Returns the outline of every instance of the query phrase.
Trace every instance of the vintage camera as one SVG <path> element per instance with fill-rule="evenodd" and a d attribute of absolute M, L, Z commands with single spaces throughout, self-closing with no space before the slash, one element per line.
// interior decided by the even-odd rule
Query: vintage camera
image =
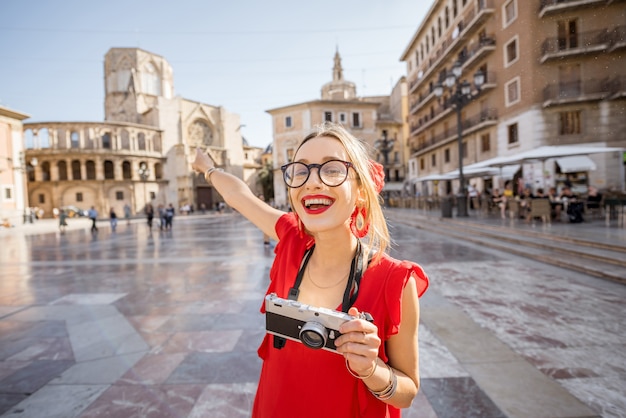
<path fill-rule="evenodd" d="M 297 301 L 280 298 L 274 292 L 265 297 L 266 318 L 266 329 L 268 333 L 295 341 L 299 341 L 308 347 L 315 349 L 324 349 L 329 351 L 336 352 L 335 339 L 341 335 L 338 330 L 343 323 L 357 318 L 342 312 L 324 308 L 310 306 Z M 359 317 L 371 321 L 371 316 L 363 312 Z"/>

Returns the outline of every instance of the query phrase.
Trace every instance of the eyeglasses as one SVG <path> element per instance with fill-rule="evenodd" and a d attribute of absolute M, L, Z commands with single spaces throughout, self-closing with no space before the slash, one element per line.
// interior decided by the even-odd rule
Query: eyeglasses
<path fill-rule="evenodd" d="M 281 167 L 283 174 L 283 178 L 287 186 L 291 188 L 297 188 L 302 186 L 306 183 L 310 176 L 312 168 L 317 168 L 320 180 L 326 185 L 330 187 L 337 187 L 344 183 L 348 176 L 349 167 L 354 167 L 352 163 L 340 160 L 330 160 L 320 164 L 306 164 L 299 162 L 294 162 L 286 164 Z"/>

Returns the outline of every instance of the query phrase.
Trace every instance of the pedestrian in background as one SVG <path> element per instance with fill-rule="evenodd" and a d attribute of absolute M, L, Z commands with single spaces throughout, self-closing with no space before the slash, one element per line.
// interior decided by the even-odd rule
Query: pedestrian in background
<path fill-rule="evenodd" d="M 131 208 L 129 204 L 127 202 L 124 206 L 123 211 L 124 209 L 124 216 L 126 220 L 127 225 L 131 224 L 130 223 L 131 212 Z"/>
<path fill-rule="evenodd" d="M 150 229 L 152 228 L 153 221 L 154 215 L 154 209 L 151 203 L 147 203 L 144 210 L 147 219 L 147 223 Z"/>
<path fill-rule="evenodd" d="M 110 208 L 109 216 L 111 228 L 112 232 L 116 232 L 117 223 L 118 221 L 116 213 L 113 207 Z"/>
<path fill-rule="evenodd" d="M 94 206 L 91 206 L 91 207 L 88 212 L 88 216 L 91 221 L 92 221 L 91 232 L 94 233 L 98 232 L 98 229 L 96 224 L 98 213 Z"/>
<path fill-rule="evenodd" d="M 283 212 L 261 201 L 242 180 L 216 168 L 208 155 L 198 149 L 192 167 L 203 175 L 222 196 L 228 205 L 240 213 L 277 242 L 267 295 L 275 293 L 280 298 L 296 300 L 303 304 L 335 310 L 338 306 L 353 318 L 339 326 L 340 335 L 333 341 L 337 351 L 314 350 L 299 342 L 267 333 L 258 351 L 263 363 L 252 414 L 256 418 L 296 415 L 300 418 L 316 417 L 400 417 L 400 409 L 410 406 L 419 389 L 419 367 L 418 350 L 419 298 L 428 287 L 428 278 L 416 263 L 392 259 L 386 252 L 390 239 L 379 196 L 384 184 L 384 172 L 381 165 L 369 159 L 364 143 L 337 124 L 326 123 L 305 138 L 296 150 L 292 162 L 281 167 L 293 212 Z M 360 317 L 363 312 L 371 314 L 372 322 Z"/>
<path fill-rule="evenodd" d="M 175 209 L 171 203 L 170 203 L 166 209 L 165 210 L 165 229 L 172 230 L 173 218 L 175 214 Z"/>
<path fill-rule="evenodd" d="M 60 234 L 64 234 L 68 225 L 67 222 L 67 218 L 68 216 L 66 211 L 60 208 L 59 213 L 59 224 Z"/>

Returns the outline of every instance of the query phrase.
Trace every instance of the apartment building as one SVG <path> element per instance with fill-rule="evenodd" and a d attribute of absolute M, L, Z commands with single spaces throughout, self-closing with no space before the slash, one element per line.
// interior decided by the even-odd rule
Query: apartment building
<path fill-rule="evenodd" d="M 403 121 L 408 111 L 407 88 L 405 78 L 401 78 L 389 96 L 378 96 L 358 97 L 355 83 L 344 79 L 340 53 L 336 51 L 333 62 L 332 80 L 321 87 L 321 99 L 274 108 L 266 111 L 272 116 L 273 134 L 274 195 L 276 205 L 285 209 L 288 205 L 287 190 L 282 179 L 281 166 L 291 161 L 300 142 L 318 125 L 326 121 L 340 123 L 356 137 L 362 140 L 370 150 L 372 158 L 384 165 L 386 173 L 386 184 L 382 194 L 388 200 L 403 193 L 405 174 L 405 147 L 406 133 Z"/>
<path fill-rule="evenodd" d="M 599 0 L 436 0 L 400 57 L 407 67 L 409 94 L 409 175 L 417 190 L 443 195 L 459 191 L 459 180 L 423 181 L 419 179 L 448 173 L 459 168 L 459 147 L 464 167 L 499 156 L 508 156 L 546 145 L 585 145 L 626 147 L 626 55 L 626 7 L 623 1 Z M 602 189 L 622 188 L 624 183 L 623 153 L 596 153 L 579 159 L 577 167 L 568 167 L 565 161 L 550 160 L 522 165 L 516 173 L 500 176 L 470 178 L 480 189 L 502 186 L 502 180 L 515 176 L 527 185 L 557 186 L 563 178 L 578 182 L 582 193 L 589 184 Z M 468 81 L 474 98 L 461 107 L 462 146 L 458 147 L 457 108 L 451 99 L 455 88 L 445 88 L 442 97 L 435 93 L 456 64 L 460 65 L 462 72 L 458 82 Z M 471 81 L 479 71 L 485 81 L 478 90 Z"/>

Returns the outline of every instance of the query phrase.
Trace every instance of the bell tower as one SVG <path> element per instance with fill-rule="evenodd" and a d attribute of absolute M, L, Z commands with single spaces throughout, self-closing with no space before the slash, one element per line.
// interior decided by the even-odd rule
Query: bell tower
<path fill-rule="evenodd" d="M 127 122 L 155 126 L 159 126 L 159 103 L 164 100 L 170 100 L 173 96 L 173 72 L 169 63 L 161 56 L 147 52 L 137 48 L 111 48 L 105 56 L 104 68 L 105 82 L 105 121 Z"/>

